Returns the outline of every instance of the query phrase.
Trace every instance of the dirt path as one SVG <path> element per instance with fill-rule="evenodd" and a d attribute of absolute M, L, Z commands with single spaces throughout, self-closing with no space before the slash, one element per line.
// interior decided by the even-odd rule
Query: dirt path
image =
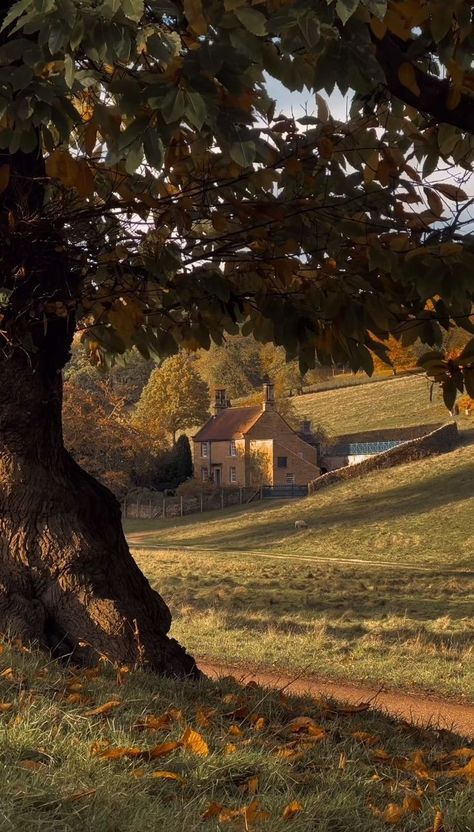
<path fill-rule="evenodd" d="M 237 666 L 218 664 L 204 659 L 198 661 L 199 667 L 205 674 L 214 679 L 224 676 L 233 676 L 240 681 L 248 682 L 252 680 L 263 686 L 286 690 L 297 695 L 326 696 L 352 704 L 357 704 L 370 701 L 372 707 L 389 715 L 423 727 L 441 728 L 450 730 L 474 741 L 474 705 L 464 704 L 438 699 L 425 694 L 393 691 L 385 691 L 369 687 L 288 675 L 272 672 L 247 670 Z"/>

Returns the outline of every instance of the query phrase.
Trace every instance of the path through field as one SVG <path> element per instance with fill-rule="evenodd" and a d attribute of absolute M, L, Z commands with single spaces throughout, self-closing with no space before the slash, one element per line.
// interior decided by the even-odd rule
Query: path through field
<path fill-rule="evenodd" d="M 217 679 L 221 677 L 232 676 L 242 682 L 247 683 L 253 681 L 264 687 L 282 690 L 291 694 L 329 697 L 353 705 L 370 702 L 371 707 L 395 718 L 420 726 L 450 730 L 474 741 L 474 705 L 463 704 L 439 699 L 424 695 L 379 689 L 350 684 L 343 684 L 294 675 L 294 676 L 264 671 L 254 672 L 245 668 L 214 663 L 204 659 L 198 661 L 199 667 L 207 676 Z"/>

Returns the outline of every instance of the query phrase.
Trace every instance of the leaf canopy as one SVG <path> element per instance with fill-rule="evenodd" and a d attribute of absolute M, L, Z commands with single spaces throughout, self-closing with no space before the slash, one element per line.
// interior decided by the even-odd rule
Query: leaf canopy
<path fill-rule="evenodd" d="M 471 68 L 474 39 L 471 3 L 467 0 L 153 0 L 20 0 L 0 4 L 0 219 L 2 234 L 0 305 L 5 342 L 28 344 L 33 320 L 44 327 L 59 317 L 76 321 L 96 363 L 134 346 L 146 357 L 205 347 L 241 330 L 284 346 L 290 358 L 297 356 L 303 371 L 318 361 L 348 361 L 353 369 L 373 370 L 371 351 L 391 335 L 408 345 L 419 339 L 435 348 L 443 330 L 458 324 L 473 333 L 474 247 L 469 178 L 474 157 L 474 74 Z M 292 93 L 306 89 L 315 95 L 315 111 L 300 119 L 278 112 L 266 88 L 271 76 Z M 332 116 L 326 98 L 336 87 L 351 98 L 350 112 L 344 122 Z M 52 278 L 51 249 L 66 264 L 68 279 Z"/>

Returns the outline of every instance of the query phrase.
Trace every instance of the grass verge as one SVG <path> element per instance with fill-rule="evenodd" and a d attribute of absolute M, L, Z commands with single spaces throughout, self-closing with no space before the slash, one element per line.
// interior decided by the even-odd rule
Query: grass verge
<path fill-rule="evenodd" d="M 1 830 L 44 832 L 141 832 L 152 829 L 217 831 L 223 829 L 310 832 L 379 832 L 391 824 L 401 832 L 434 829 L 436 817 L 444 832 L 473 832 L 474 756 L 461 739 L 445 732 L 422 730 L 388 719 L 375 712 L 354 712 L 330 702 L 298 699 L 252 687 L 241 688 L 235 681 L 180 683 L 102 664 L 92 671 L 74 673 L 16 646 L 3 643 L 0 661 L 1 789 L 0 826 Z"/>
<path fill-rule="evenodd" d="M 246 663 L 314 676 L 408 688 L 415 686 L 443 695 L 474 700 L 474 578 L 434 569 L 421 572 L 371 566 L 263 559 L 251 555 L 135 550 L 134 555 L 141 568 L 170 605 L 174 618 L 172 634 L 194 653 L 222 662 Z"/>

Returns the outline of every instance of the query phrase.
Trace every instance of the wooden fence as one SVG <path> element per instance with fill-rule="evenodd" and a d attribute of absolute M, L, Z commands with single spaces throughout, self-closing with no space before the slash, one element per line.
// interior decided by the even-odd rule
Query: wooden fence
<path fill-rule="evenodd" d="M 166 497 L 159 492 L 148 497 L 125 499 L 122 503 L 122 518 L 149 519 L 161 519 L 186 516 L 190 514 L 219 509 L 223 509 L 233 505 L 242 505 L 262 499 L 262 487 L 227 488 L 218 489 L 211 493 L 200 492 L 191 496 L 172 496 Z"/>

